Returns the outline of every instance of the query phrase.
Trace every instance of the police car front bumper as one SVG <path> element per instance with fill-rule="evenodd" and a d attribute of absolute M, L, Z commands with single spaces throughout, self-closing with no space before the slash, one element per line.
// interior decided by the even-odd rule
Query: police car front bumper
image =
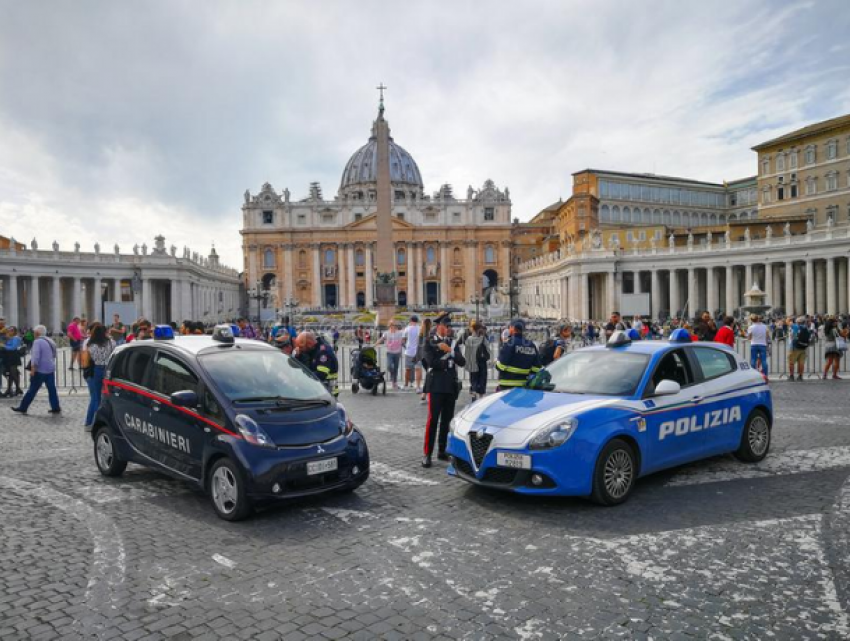
<path fill-rule="evenodd" d="M 359 431 L 355 430 L 348 436 L 339 438 L 333 441 L 306 447 L 281 447 L 276 450 L 264 450 L 248 445 L 254 451 L 249 451 L 243 462 L 248 476 L 247 493 L 253 500 L 295 498 L 358 486 L 368 478 L 370 462 L 367 444 Z M 315 472 L 310 464 L 326 464 L 335 459 L 337 468 L 325 471 Z M 242 455 L 247 454 L 243 448 Z"/>
<path fill-rule="evenodd" d="M 490 449 L 476 469 L 467 442 L 452 434 L 449 440 L 447 451 L 450 457 L 449 474 L 475 485 L 531 495 L 570 496 L 588 496 L 591 491 L 592 470 L 588 470 L 579 457 L 571 456 L 571 443 L 549 450 L 517 450 L 494 447 Z M 527 455 L 531 459 L 530 469 L 519 469 L 497 465 L 498 452 Z"/>

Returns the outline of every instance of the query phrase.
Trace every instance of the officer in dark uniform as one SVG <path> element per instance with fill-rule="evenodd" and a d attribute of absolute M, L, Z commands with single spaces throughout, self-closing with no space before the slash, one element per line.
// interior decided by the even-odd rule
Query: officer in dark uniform
<path fill-rule="evenodd" d="M 311 370 L 334 396 L 338 396 L 338 360 L 332 347 L 322 336 L 317 337 L 312 331 L 304 331 L 299 334 L 295 341 L 296 349 L 294 355 L 301 363 Z"/>
<path fill-rule="evenodd" d="M 495 366 L 499 372 L 498 389 L 502 390 L 524 386 L 530 375 L 536 374 L 541 368 L 541 360 L 537 348 L 534 343 L 522 336 L 525 328 L 523 320 L 517 319 L 510 323 L 510 337 L 501 349 Z"/>
<path fill-rule="evenodd" d="M 428 395 L 428 416 L 425 433 L 423 467 L 431 468 L 435 440 L 438 441 L 438 460 L 449 460 L 446 451 L 450 423 L 454 416 L 456 400 L 459 392 L 457 368 L 465 366 L 466 362 L 458 344 L 452 349 L 450 321 L 452 317 L 447 312 L 435 319 L 435 331 L 425 342 L 423 356 L 428 368 L 425 384 L 425 390 Z"/>

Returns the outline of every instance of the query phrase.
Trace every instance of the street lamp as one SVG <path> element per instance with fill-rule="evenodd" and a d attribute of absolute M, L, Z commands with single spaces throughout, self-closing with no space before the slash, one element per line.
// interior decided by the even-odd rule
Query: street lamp
<path fill-rule="evenodd" d="M 289 317 L 290 323 L 294 325 L 294 315 L 292 312 L 298 307 L 299 303 L 298 299 L 288 298 L 283 301 L 283 305 L 285 312 L 285 316 Z"/>
<path fill-rule="evenodd" d="M 518 315 L 514 301 L 519 292 L 514 278 L 510 278 L 509 283 L 502 286 L 501 290 L 503 295 L 507 296 L 509 300 L 509 317 L 513 318 Z"/>
<path fill-rule="evenodd" d="M 261 303 L 264 308 L 268 301 L 270 295 L 270 291 L 263 288 L 262 282 L 258 280 L 255 284 L 255 286 L 247 291 L 247 296 L 249 300 L 257 300 L 257 320 L 258 324 L 261 324 Z"/>
<path fill-rule="evenodd" d="M 470 303 L 475 304 L 476 308 L 476 321 L 479 321 L 479 307 L 482 302 L 484 302 L 484 297 L 480 294 L 473 294 L 470 298 Z"/>

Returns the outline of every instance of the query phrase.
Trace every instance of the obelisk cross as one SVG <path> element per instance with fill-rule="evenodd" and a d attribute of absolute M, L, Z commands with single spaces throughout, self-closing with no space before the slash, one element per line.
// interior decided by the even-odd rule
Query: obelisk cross
<path fill-rule="evenodd" d="M 387 90 L 387 87 L 381 83 L 380 83 L 378 87 L 376 87 L 380 92 L 380 109 L 383 110 L 384 106 L 384 97 L 383 93 L 386 88 Z"/>

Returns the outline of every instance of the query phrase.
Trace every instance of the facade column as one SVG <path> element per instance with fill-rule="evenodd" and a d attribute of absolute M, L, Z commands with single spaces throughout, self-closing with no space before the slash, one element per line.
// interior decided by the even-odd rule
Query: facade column
<path fill-rule="evenodd" d="M 101 318 L 103 314 L 102 295 L 102 277 L 96 276 L 93 280 L 93 298 L 92 302 L 93 308 L 93 319 L 96 320 L 105 321 Z"/>
<path fill-rule="evenodd" d="M 40 287 L 39 276 L 30 276 L 30 284 L 28 300 L 28 309 L 31 327 L 41 324 L 40 297 Z"/>
<path fill-rule="evenodd" d="M 813 259 L 810 258 L 805 260 L 805 313 L 809 315 L 813 315 L 816 313 L 815 300 L 815 280 L 814 263 Z"/>
<path fill-rule="evenodd" d="M 686 299 L 687 305 L 687 314 L 691 317 L 695 317 L 697 313 L 697 307 L 698 303 L 697 299 L 696 282 L 696 275 L 695 268 L 689 267 L 687 271 L 687 295 Z"/>
<path fill-rule="evenodd" d="M 734 293 L 734 267 L 728 264 L 725 268 L 725 309 L 724 311 L 725 315 L 732 315 L 735 305 L 733 293 Z"/>
<path fill-rule="evenodd" d="M 748 263 L 745 267 L 745 273 L 744 290 L 742 294 L 750 290 L 750 289 L 754 283 L 753 278 L 753 265 Z"/>
<path fill-rule="evenodd" d="M 669 296 L 670 304 L 670 314 L 671 318 L 675 318 L 679 312 L 681 303 L 680 304 L 678 274 L 676 269 L 670 269 L 669 274 L 669 286 L 670 292 Z"/>
<path fill-rule="evenodd" d="M 50 323 L 52 332 L 59 332 L 61 329 L 61 309 L 62 305 L 61 286 L 61 281 L 59 276 L 52 276 L 52 285 L 51 318 Z"/>
<path fill-rule="evenodd" d="M 364 248 L 365 254 L 365 292 L 366 306 L 369 310 L 373 307 L 374 285 L 375 279 L 373 267 L 372 250 L 372 243 L 366 243 Z"/>
<path fill-rule="evenodd" d="M 606 289 L 607 299 L 606 304 L 607 308 L 606 313 L 602 315 L 604 316 L 610 315 L 614 311 L 618 311 L 617 300 L 617 280 L 615 272 L 612 271 L 607 273 L 606 278 Z"/>
<path fill-rule="evenodd" d="M 288 243 L 283 245 L 283 271 L 282 275 L 283 283 L 283 294 L 286 301 L 294 297 L 293 286 L 294 277 L 292 263 L 293 258 L 292 254 L 294 247 L 291 243 Z M 288 308 L 283 308 L 288 312 Z"/>
<path fill-rule="evenodd" d="M 652 269 L 651 274 L 651 289 L 650 287 L 651 304 L 650 308 L 652 319 L 658 319 L 660 314 L 660 297 L 659 274 L 657 269 Z"/>
<path fill-rule="evenodd" d="M 415 279 L 415 264 L 413 243 L 410 241 L 405 242 L 406 269 L 407 279 L 407 287 L 406 291 L 407 295 L 407 301 L 408 307 L 415 305 L 415 290 L 416 286 Z"/>
<path fill-rule="evenodd" d="M 14 273 L 9 276 L 8 287 L 8 305 L 5 311 L 7 318 L 7 325 L 19 327 L 19 321 L 18 317 L 19 313 L 18 278 Z"/>
<path fill-rule="evenodd" d="M 182 308 L 182 280 L 176 278 L 171 281 L 170 294 L 170 318 L 166 319 L 166 321 L 173 321 L 179 324 L 185 317 Z M 216 304 L 216 313 L 218 313 L 218 308 Z"/>
<path fill-rule="evenodd" d="M 794 291 L 794 269 L 792 260 L 785 263 L 785 287 L 784 306 L 786 311 L 786 315 L 796 316 L 797 312 L 795 308 Z"/>
<path fill-rule="evenodd" d="M 151 317 L 153 309 L 152 308 L 152 286 L 151 279 L 147 277 L 142 277 L 142 316 L 149 321 L 152 322 Z"/>
<path fill-rule="evenodd" d="M 848 276 L 848 264 L 847 260 L 839 260 L 837 264 L 838 271 L 837 286 L 838 289 L 837 298 L 838 313 L 848 313 L 848 284 L 847 280 Z"/>
<path fill-rule="evenodd" d="M 478 287 L 478 283 L 476 265 L 476 258 L 477 242 L 473 241 L 466 241 L 467 252 L 466 253 L 466 275 L 465 302 L 469 302 L 472 296 L 479 294 Z"/>
<path fill-rule="evenodd" d="M 805 293 L 804 289 L 805 275 L 805 267 L 798 265 L 794 272 L 794 306 L 797 315 L 805 314 Z"/>
<path fill-rule="evenodd" d="M 823 313 L 826 308 L 826 283 L 825 264 L 821 261 L 815 261 L 815 308 L 818 313 Z"/>
<path fill-rule="evenodd" d="M 590 273 L 582 273 L 580 277 L 581 279 L 580 306 L 580 320 L 588 320 L 592 319 L 592 311 L 589 309 L 590 305 L 590 298 L 589 294 L 590 290 Z"/>
<path fill-rule="evenodd" d="M 449 247 L 447 242 L 440 242 L 440 267 L 439 265 L 441 283 L 440 290 L 441 299 L 443 305 L 447 305 L 451 304 L 450 278 Z"/>
<path fill-rule="evenodd" d="M 425 301 L 424 288 L 423 246 L 421 242 L 416 242 L 413 244 L 413 248 L 415 259 L 415 278 L 416 284 L 415 299 L 418 305 L 424 305 Z"/>
<path fill-rule="evenodd" d="M 828 314 L 833 315 L 837 314 L 836 285 L 836 269 L 835 260 L 832 256 L 826 259 L 826 310 Z"/>
<path fill-rule="evenodd" d="M 706 270 L 706 307 L 710 312 L 713 318 L 719 304 L 717 294 L 716 270 L 712 267 L 708 267 Z"/>
<path fill-rule="evenodd" d="M 349 285 L 348 283 L 349 291 L 349 303 L 352 308 L 356 308 L 357 304 L 356 295 L 356 279 L 355 256 L 355 248 L 353 243 L 351 243 L 346 246 L 348 266 L 348 270 L 350 275 Z"/>
<path fill-rule="evenodd" d="M 766 261 L 765 266 L 765 282 L 766 304 L 772 306 L 776 305 L 774 296 L 773 267 L 772 263 Z"/>
<path fill-rule="evenodd" d="M 346 284 L 346 265 L 344 249 L 344 245 L 340 244 L 335 252 L 335 258 L 338 282 L 337 289 L 337 308 L 343 308 L 346 306 L 347 291 Z"/>
<path fill-rule="evenodd" d="M 313 282 L 312 291 L 312 305 L 316 307 L 321 307 L 322 305 L 320 251 L 320 245 L 316 243 L 311 245 L 312 261 L 312 278 Z"/>
<path fill-rule="evenodd" d="M 81 281 L 80 277 L 74 277 L 73 281 L 72 298 L 71 296 L 72 303 L 71 318 L 76 317 L 82 317 L 81 298 Z"/>

